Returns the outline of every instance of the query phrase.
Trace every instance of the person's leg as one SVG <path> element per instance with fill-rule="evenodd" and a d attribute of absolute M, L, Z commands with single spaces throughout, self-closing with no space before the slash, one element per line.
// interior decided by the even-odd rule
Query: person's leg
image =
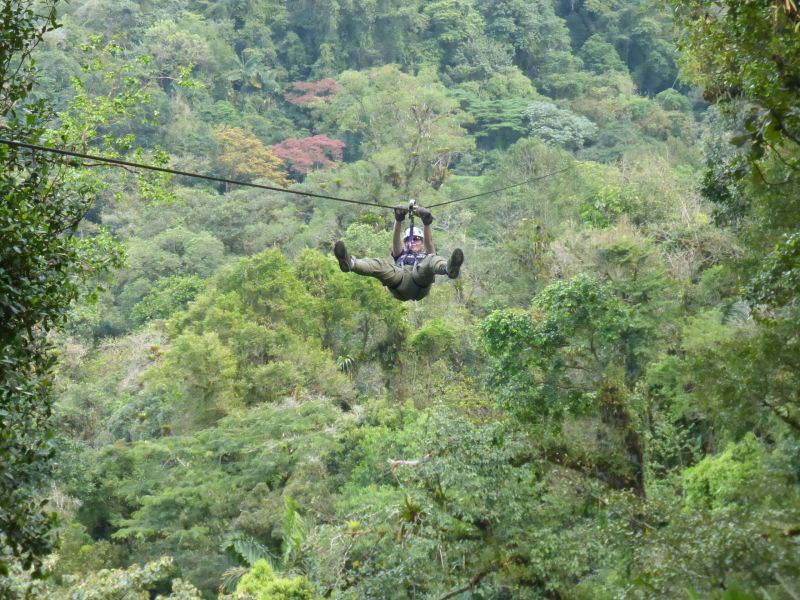
<path fill-rule="evenodd" d="M 392 262 L 386 260 L 370 258 L 362 258 L 360 259 L 355 259 L 353 263 L 352 271 L 361 275 L 373 277 L 379 280 L 385 287 L 394 288 L 398 286 L 402 280 L 403 274 L 403 270 Z"/>
<path fill-rule="evenodd" d="M 430 286 L 435 281 L 435 275 L 443 275 L 447 274 L 447 261 L 442 257 L 434 254 L 430 254 L 415 266 L 412 272 L 413 281 L 418 286 L 422 288 Z"/>
<path fill-rule="evenodd" d="M 357 259 L 347 252 L 345 244 L 341 241 L 337 241 L 334 246 L 334 254 L 339 264 L 341 271 L 346 272 L 352 271 L 361 275 L 373 277 L 377 279 L 385 286 L 391 288 L 396 288 L 402 280 L 403 276 L 403 269 L 397 266 L 392 262 L 385 260 L 367 258 L 363 259 Z"/>

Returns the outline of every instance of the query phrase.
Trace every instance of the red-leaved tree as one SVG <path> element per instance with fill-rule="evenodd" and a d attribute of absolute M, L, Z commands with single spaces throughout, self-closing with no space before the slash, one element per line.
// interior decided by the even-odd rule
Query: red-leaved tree
<path fill-rule="evenodd" d="M 292 104 L 304 106 L 312 103 L 318 100 L 328 100 L 332 98 L 342 90 L 341 86 L 334 80 L 329 78 L 314 82 L 295 82 L 291 84 L 292 90 L 285 94 L 285 99 Z"/>
<path fill-rule="evenodd" d="M 331 165 L 335 161 L 341 159 L 345 145 L 342 141 L 329 138 L 323 135 L 317 135 L 301 139 L 289 138 L 272 147 L 274 154 L 289 163 L 291 171 L 302 175 L 306 174 L 316 167 L 323 167 Z"/>

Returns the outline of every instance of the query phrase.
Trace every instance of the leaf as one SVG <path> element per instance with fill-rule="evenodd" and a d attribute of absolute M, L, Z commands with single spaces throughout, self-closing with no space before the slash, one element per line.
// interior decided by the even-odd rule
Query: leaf
<path fill-rule="evenodd" d="M 741 133 L 730 138 L 730 143 L 735 146 L 740 147 L 746 143 L 751 140 L 751 136 L 746 133 Z"/>
<path fill-rule="evenodd" d="M 266 560 L 272 567 L 273 557 L 268 548 L 251 536 L 241 533 L 236 533 L 225 539 L 219 548 L 242 565 L 247 567 L 251 567 L 259 560 Z"/>
<path fill-rule="evenodd" d="M 287 564 L 292 555 L 299 552 L 306 533 L 306 527 L 304 521 L 297 511 L 297 506 L 293 499 L 288 494 L 284 496 L 284 509 L 283 522 L 284 534 L 283 544 L 284 548 L 283 553 L 283 559 L 284 565 Z"/>

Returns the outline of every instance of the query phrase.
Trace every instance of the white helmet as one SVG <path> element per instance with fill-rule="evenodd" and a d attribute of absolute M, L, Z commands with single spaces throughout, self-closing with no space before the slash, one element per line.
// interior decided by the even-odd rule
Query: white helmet
<path fill-rule="evenodd" d="M 412 228 L 407 228 L 404 234 L 403 241 L 407 241 L 410 236 L 420 237 L 424 239 L 424 235 L 422 230 L 418 227 L 414 227 L 412 232 Z"/>

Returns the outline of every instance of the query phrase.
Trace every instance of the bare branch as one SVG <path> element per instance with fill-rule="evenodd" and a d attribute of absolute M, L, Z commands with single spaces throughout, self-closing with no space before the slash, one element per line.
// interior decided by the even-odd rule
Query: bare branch
<path fill-rule="evenodd" d="M 388 459 L 387 462 L 392 468 L 399 466 L 417 467 L 421 462 L 419 459 L 413 460 L 391 459 Z"/>
<path fill-rule="evenodd" d="M 460 594 L 471 590 L 480 583 L 480 581 L 492 572 L 497 568 L 497 564 L 492 564 L 480 572 L 479 572 L 470 579 L 470 581 L 460 588 L 451 591 L 438 599 L 440 600 L 447 600 Z"/>

